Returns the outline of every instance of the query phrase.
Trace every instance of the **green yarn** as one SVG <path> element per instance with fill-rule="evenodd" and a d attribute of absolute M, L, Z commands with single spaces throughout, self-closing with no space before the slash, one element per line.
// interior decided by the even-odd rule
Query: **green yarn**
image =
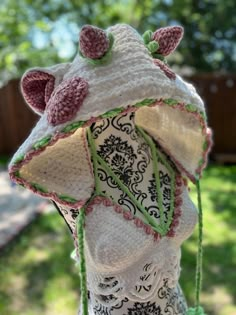
<path fill-rule="evenodd" d="M 155 100 L 157 99 L 144 99 L 144 100 L 135 104 L 134 107 L 140 107 L 149 105 L 157 101 Z"/>
<path fill-rule="evenodd" d="M 203 150 L 206 151 L 207 150 L 209 145 L 207 140 L 205 140 L 203 144 Z"/>
<path fill-rule="evenodd" d="M 191 112 L 196 112 L 197 110 L 197 108 L 192 104 L 188 104 L 185 106 L 188 111 Z"/>
<path fill-rule="evenodd" d="M 50 135 L 48 136 L 47 136 L 43 138 L 37 142 L 33 145 L 33 148 L 36 150 L 45 146 L 47 146 L 47 145 L 51 139 L 53 137 Z"/>
<path fill-rule="evenodd" d="M 157 52 L 159 48 L 159 43 L 155 40 L 153 40 L 153 32 L 149 30 L 142 35 L 143 41 L 146 47 L 149 51 L 154 59 L 158 59 L 164 62 L 164 63 L 168 63 L 167 62 L 165 58 L 162 54 L 157 53 Z"/>
<path fill-rule="evenodd" d="M 198 250 L 197 257 L 196 274 L 195 301 L 195 307 L 193 308 L 189 308 L 187 311 L 185 315 L 206 315 L 205 311 L 204 310 L 200 305 L 200 294 L 202 283 L 202 266 L 203 250 L 202 246 L 203 232 L 203 216 L 202 205 L 201 196 L 200 181 L 196 180 L 197 195 L 198 201 Z"/>
<path fill-rule="evenodd" d="M 105 114 L 100 115 L 101 118 L 109 118 L 113 116 L 115 116 L 122 112 L 124 109 L 125 108 L 118 108 L 114 109 L 104 113 Z"/>
<path fill-rule="evenodd" d="M 157 150 L 155 145 L 152 140 L 140 127 L 136 126 L 136 128 L 148 144 L 150 146 L 152 154 L 153 160 L 153 167 L 155 180 L 157 193 L 158 207 L 160 211 L 160 223 L 163 230 L 165 230 L 164 223 L 164 213 L 162 200 L 160 183 L 159 178 L 159 172 L 158 165 L 157 160 L 158 162 L 157 154 Z"/>
<path fill-rule="evenodd" d="M 147 30 L 142 36 L 145 46 L 146 45 L 152 40 L 153 32 L 151 30 Z"/>
<path fill-rule="evenodd" d="M 84 57 L 79 48 L 79 55 L 84 59 L 90 64 L 94 66 L 101 65 L 103 65 L 109 61 L 112 55 L 112 49 L 114 42 L 114 37 L 112 33 L 108 33 L 109 45 L 109 47 L 107 51 L 103 57 L 98 59 L 95 59 Z"/>
<path fill-rule="evenodd" d="M 17 156 L 13 163 L 14 165 L 19 163 L 23 161 L 24 159 L 24 155 L 22 154 L 18 156 Z"/>
<path fill-rule="evenodd" d="M 74 198 L 67 195 L 61 195 L 57 196 L 63 201 L 73 203 L 75 203 L 79 200 L 74 199 Z"/>
<path fill-rule="evenodd" d="M 155 231 L 159 233 L 163 236 L 164 234 L 164 232 L 161 226 L 156 224 L 155 220 L 153 218 L 147 211 L 145 207 L 137 200 L 136 199 L 126 186 L 123 183 L 115 174 L 112 170 L 103 160 L 100 156 L 96 155 L 98 156 L 96 157 L 98 161 L 104 168 L 119 186 L 120 187 L 122 191 L 124 191 L 127 195 L 137 207 L 141 212 L 145 218 L 148 223 L 152 226 Z"/>
<path fill-rule="evenodd" d="M 204 310 L 201 306 L 199 306 L 195 308 L 189 308 L 186 313 L 185 315 L 207 315 Z"/>
<path fill-rule="evenodd" d="M 81 300 L 82 314 L 84 315 L 88 315 L 88 304 L 87 287 L 86 270 L 86 266 L 84 250 L 84 235 L 85 215 L 85 207 L 82 207 L 79 212 L 79 214 L 77 217 L 77 227 L 78 243 L 78 247 L 80 259 L 80 265 L 79 263 L 80 269 L 80 286 Z"/>
<path fill-rule="evenodd" d="M 198 166 L 202 166 L 204 164 L 204 160 L 205 159 L 201 158 L 198 163 Z"/>
<path fill-rule="evenodd" d="M 97 155 L 95 144 L 92 137 L 91 130 L 88 128 L 87 134 L 89 146 L 91 150 L 91 154 L 93 165 L 94 174 L 95 182 L 95 190 L 98 195 L 101 193 L 99 177 L 98 176 L 98 162 L 96 157 Z"/>
<path fill-rule="evenodd" d="M 156 53 L 152 53 L 152 55 L 154 59 L 158 59 L 164 62 L 164 63 L 168 63 L 167 62 L 164 56 L 160 54 Z"/>
<path fill-rule="evenodd" d="M 203 229 L 203 221 L 202 204 L 201 199 L 200 182 L 201 181 L 197 180 L 196 183 L 198 202 L 198 218 L 199 222 L 198 223 L 198 252 L 197 257 L 196 276 L 196 287 L 195 300 L 195 304 L 196 308 L 198 308 L 200 303 L 200 294 L 202 283 L 202 263 L 203 251 L 202 247 Z"/>
<path fill-rule="evenodd" d="M 98 163 L 103 167 L 117 184 L 127 195 L 137 207 L 143 215 L 147 223 L 148 223 L 152 226 L 154 230 L 163 236 L 165 235 L 164 229 L 161 225 L 157 225 L 157 224 L 153 218 L 147 211 L 145 207 L 137 200 L 129 190 L 128 187 L 123 184 L 123 183 L 113 171 L 104 161 L 101 157 L 97 154 L 95 145 L 90 129 L 88 129 L 88 139 L 91 151 L 91 155 L 93 160 L 94 170 L 95 181 L 96 193 L 101 195 L 101 191 L 99 187 L 99 180 L 97 172 L 98 167 Z"/>
<path fill-rule="evenodd" d="M 78 121 L 80 122 L 76 122 L 69 125 L 62 129 L 62 132 L 66 133 L 69 132 L 73 131 L 77 129 L 82 126 L 85 122 L 83 121 Z"/>
<path fill-rule="evenodd" d="M 199 112 L 199 113 L 201 117 L 202 117 L 205 122 L 206 120 L 206 114 L 202 111 Z"/>
<path fill-rule="evenodd" d="M 20 177 L 20 171 L 18 170 L 14 172 L 14 176 L 16 177 Z"/>
<path fill-rule="evenodd" d="M 170 98 L 166 99 L 164 99 L 163 102 L 168 105 L 170 106 L 174 106 L 178 104 L 178 101 L 174 99 Z"/>
<path fill-rule="evenodd" d="M 47 193 L 48 192 L 46 188 L 45 188 L 39 184 L 35 183 L 30 183 L 30 185 L 38 191 L 45 193 Z"/>
<path fill-rule="evenodd" d="M 145 46 L 148 48 L 148 49 L 152 54 L 156 52 L 158 50 L 159 46 L 159 45 L 155 40 L 150 42 Z"/>

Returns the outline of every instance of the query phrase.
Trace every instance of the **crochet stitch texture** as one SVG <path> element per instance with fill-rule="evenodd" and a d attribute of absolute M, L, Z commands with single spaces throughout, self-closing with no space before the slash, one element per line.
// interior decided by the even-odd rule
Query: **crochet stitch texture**
<path fill-rule="evenodd" d="M 203 103 L 193 86 L 174 73 L 166 64 L 165 57 L 175 50 L 183 35 L 183 29 L 179 27 L 164 28 L 147 34 L 143 39 L 131 26 L 120 24 L 111 27 L 105 31 L 91 26 L 84 26 L 80 33 L 79 53 L 73 62 L 54 66 L 49 68 L 35 68 L 26 72 L 21 81 L 22 93 L 29 106 L 42 116 L 28 138 L 15 154 L 9 166 L 9 172 L 12 180 L 40 195 L 56 202 L 73 232 L 75 243 L 80 254 L 82 285 L 83 315 L 87 314 L 86 267 L 88 286 L 96 301 L 102 305 L 115 307 L 126 299 L 140 303 L 144 300 L 148 303 L 156 296 L 164 283 L 168 283 L 168 288 L 176 291 L 179 275 L 180 245 L 191 233 L 196 222 L 196 211 L 188 196 L 184 181 L 184 176 L 194 182 L 198 181 L 207 162 L 207 157 L 211 144 L 211 132 L 208 127 Z M 120 155 L 120 147 L 116 147 L 113 161 L 106 160 L 97 153 L 108 141 L 100 136 L 104 127 L 115 135 L 118 129 L 122 136 L 114 138 L 123 145 L 127 142 L 127 150 L 132 150 L 145 138 L 150 165 L 145 171 L 144 186 L 151 182 L 147 196 L 153 189 L 157 192 L 151 201 L 157 204 L 157 209 L 151 214 L 147 211 L 148 205 L 136 195 L 137 182 L 130 183 L 127 174 L 136 173 L 137 177 L 143 169 L 136 170 L 134 163 L 122 177 L 113 166 L 130 159 L 126 150 L 125 158 Z M 148 293 L 137 289 L 145 277 L 143 268 L 151 263 L 150 279 L 151 287 Z M 135 210 L 133 214 L 128 206 L 120 203 L 118 196 L 121 190 Z M 127 138 L 130 124 L 129 117 L 139 136 Z M 170 188 L 160 184 L 161 177 L 165 172 L 170 181 Z M 155 143 L 163 150 L 166 161 L 162 166 Z M 104 174 L 110 179 L 106 182 L 112 184 L 99 189 Z M 125 116 L 128 120 L 124 126 L 113 123 L 116 119 L 120 122 Z M 113 285 L 103 286 L 109 276 L 114 278 Z M 96 127 L 99 133 L 91 135 L 91 130 Z M 175 163 L 173 176 L 169 163 Z M 170 205 L 164 205 L 165 198 L 170 198 Z M 110 186 L 117 188 L 108 194 Z M 131 195 L 131 186 L 136 188 Z M 79 233 L 78 241 L 77 226 Z"/>

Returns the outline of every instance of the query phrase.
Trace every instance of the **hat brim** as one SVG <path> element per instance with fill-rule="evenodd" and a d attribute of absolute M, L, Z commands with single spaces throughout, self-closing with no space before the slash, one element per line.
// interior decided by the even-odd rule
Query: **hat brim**
<path fill-rule="evenodd" d="M 129 111 L 135 111 L 135 123 L 151 135 L 163 148 L 168 155 L 172 158 L 180 172 L 185 174 L 191 181 L 195 182 L 199 177 L 207 162 L 207 156 L 211 146 L 211 134 L 207 126 L 205 115 L 198 107 L 193 104 L 185 104 L 173 99 L 146 99 L 138 103 L 130 105 L 125 108 L 117 108 L 85 121 L 74 121 L 73 123 L 65 125 L 62 129 L 50 134 L 46 129 L 44 136 L 36 138 L 37 131 L 42 123 L 39 121 L 38 125 L 27 140 L 27 150 L 23 155 L 21 147 L 13 158 L 9 168 L 9 172 L 12 180 L 28 188 L 34 192 L 44 197 L 52 199 L 61 204 L 76 208 L 83 206 L 90 197 L 94 189 L 94 179 L 90 152 L 86 138 L 86 128 L 96 121 L 107 118 L 123 114 Z"/>

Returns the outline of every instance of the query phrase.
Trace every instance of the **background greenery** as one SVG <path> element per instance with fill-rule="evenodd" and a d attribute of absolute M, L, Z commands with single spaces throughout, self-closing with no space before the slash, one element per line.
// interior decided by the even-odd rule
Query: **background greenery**
<path fill-rule="evenodd" d="M 184 38 L 178 50 L 169 61 L 179 65 L 185 64 L 192 68 L 202 72 L 217 71 L 236 72 L 236 27 L 235 0 L 129 0 L 102 0 L 98 1 L 90 0 L 83 1 L 77 0 L 36 0 L 1 0 L 0 7 L 0 80 L 2 84 L 12 77 L 20 77 L 23 71 L 30 67 L 51 65 L 57 62 L 62 62 L 72 58 L 77 50 L 79 28 L 85 24 L 92 24 L 104 28 L 112 24 L 124 22 L 132 25 L 142 33 L 148 29 L 154 30 L 160 27 L 177 24 L 184 26 L 185 30 Z"/>
<path fill-rule="evenodd" d="M 73 246 L 72 238 L 66 225 L 61 217 L 56 213 L 49 213 L 41 216 L 31 225 L 27 228 L 25 232 L 1 253 L 0 264 L 0 315 L 75 315 L 78 307 L 79 295 L 79 282 L 78 271 L 70 257 Z M 201 299 L 208 315 L 236 315 L 236 241 L 236 218 L 235 214 L 236 206 L 236 166 L 228 167 L 210 166 L 206 171 L 202 183 L 202 192 L 205 223 L 204 236 L 204 250 L 203 287 Z M 182 254 L 182 262 L 181 283 L 185 294 L 190 305 L 194 304 L 194 290 L 195 268 L 197 245 L 197 230 L 194 235 L 184 243 Z M 190 186 L 192 199 L 196 202 L 196 194 L 194 186 Z"/>

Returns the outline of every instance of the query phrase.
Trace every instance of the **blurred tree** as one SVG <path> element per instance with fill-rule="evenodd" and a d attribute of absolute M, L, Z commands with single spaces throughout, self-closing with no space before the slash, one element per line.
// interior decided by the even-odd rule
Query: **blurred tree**
<path fill-rule="evenodd" d="M 185 64 L 199 71 L 224 71 L 232 72 L 236 71 L 236 25 L 235 0 L 158 0 L 124 0 L 120 1 L 110 0 L 102 0 L 94 2 L 93 0 L 47 0 L 1 0 L 0 9 L 0 82 L 5 82 L 11 78 L 20 76 L 25 69 L 36 65 L 41 66 L 46 66 L 71 59 L 76 52 L 77 38 L 80 26 L 84 24 L 92 24 L 104 28 L 115 23 L 128 23 L 138 29 L 141 33 L 148 29 L 154 30 L 159 27 L 177 24 L 185 27 L 185 35 L 181 45 L 170 61 L 180 65 Z"/>

